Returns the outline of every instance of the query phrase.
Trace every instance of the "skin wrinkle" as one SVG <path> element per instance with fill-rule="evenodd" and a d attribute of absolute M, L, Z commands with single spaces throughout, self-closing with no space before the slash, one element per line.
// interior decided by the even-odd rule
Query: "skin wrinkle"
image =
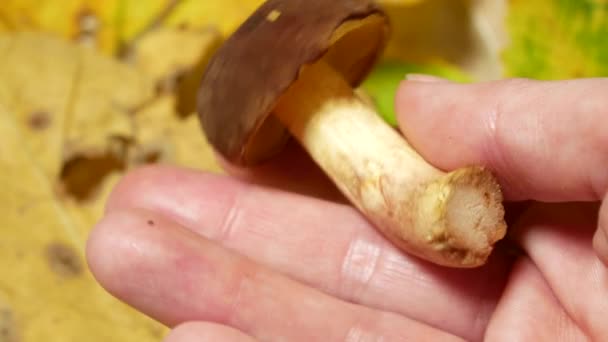
<path fill-rule="evenodd" d="M 345 342 L 386 342 L 383 336 L 378 335 L 374 333 L 361 328 L 361 326 L 354 326 L 349 330 L 345 339 Z"/>
<path fill-rule="evenodd" d="M 343 270 L 344 277 L 340 283 L 349 285 L 342 285 L 349 287 L 349 299 L 356 298 L 360 300 L 366 297 L 366 291 L 371 290 L 370 296 L 380 296 L 383 290 L 392 280 L 400 278 L 414 280 L 421 286 L 432 288 L 432 281 L 431 277 L 423 276 L 424 270 L 419 267 L 412 267 L 416 265 L 407 263 L 402 255 L 389 249 L 383 248 L 378 251 L 368 248 L 374 243 L 364 242 L 363 247 L 360 239 L 355 239 L 350 243 L 349 253 L 351 256 L 345 259 Z M 344 271 L 346 269 L 351 269 L 354 267 L 350 261 L 359 259 L 359 256 L 362 260 L 369 259 L 374 259 L 373 266 L 367 265 L 360 265 L 367 269 L 355 271 Z M 370 338 L 376 335 L 369 335 L 370 337 L 361 337 L 361 341 L 376 341 Z M 479 325 L 484 323 L 481 320 L 487 321 L 487 317 L 480 317 Z M 437 326 L 438 322 L 432 324 L 426 322 L 432 326 Z M 484 298 L 480 297 L 480 303 Z M 404 273 L 404 269 L 409 270 Z M 485 308 L 490 305 L 484 305 Z"/>
<path fill-rule="evenodd" d="M 557 331 L 563 331 L 563 335 L 562 340 L 567 342 L 574 341 L 593 341 L 587 335 L 586 333 L 582 331 L 576 326 L 571 318 L 566 312 L 562 311 L 561 315 L 559 315 L 559 322 L 555 325 L 559 327 Z"/>
<path fill-rule="evenodd" d="M 373 279 L 370 280 L 370 284 L 375 284 L 374 288 L 385 288 L 388 283 L 392 282 L 396 279 L 406 279 L 413 281 L 420 286 L 425 288 L 429 288 L 433 287 L 432 280 L 429 276 L 425 276 L 426 270 L 418 264 L 407 261 L 403 255 L 398 252 L 392 251 L 387 251 L 383 253 L 380 265 L 379 265 Z"/>
<path fill-rule="evenodd" d="M 230 203 L 227 207 L 226 213 L 223 218 L 221 222 L 217 231 L 218 236 L 215 240 L 221 243 L 225 243 L 229 241 L 235 233 L 236 228 L 241 217 L 242 212 L 242 208 L 240 205 L 241 201 L 241 197 L 245 195 L 244 192 L 246 190 L 241 190 L 236 192 L 232 198 Z"/>
<path fill-rule="evenodd" d="M 605 125 L 600 124 L 596 125 L 592 125 L 592 129 L 596 129 L 596 134 L 591 136 L 598 136 L 597 142 L 598 146 L 593 146 L 592 148 L 602 151 L 599 155 L 604 157 L 600 158 L 598 166 L 596 169 L 598 174 L 594 180 L 592 180 L 592 184 L 594 184 L 595 191 L 598 199 L 600 199 L 607 195 L 608 189 L 608 172 L 606 172 L 605 166 L 608 165 L 608 132 L 605 127 Z M 601 117 L 608 117 L 608 101 L 604 97 L 599 103 L 594 102 L 595 106 L 590 110 L 602 113 Z"/>
<path fill-rule="evenodd" d="M 571 146 L 573 151 L 569 151 L 571 155 L 582 154 L 581 157 L 588 156 L 587 151 L 603 151 L 606 153 L 598 152 L 592 154 L 598 162 L 597 167 L 593 168 L 589 167 L 583 171 L 579 171 L 577 176 L 581 176 L 583 184 L 581 184 L 586 200 L 591 201 L 600 200 L 603 194 L 602 187 L 602 176 L 605 190 L 608 186 L 608 174 L 599 170 L 604 170 L 604 165 L 608 165 L 608 134 L 601 135 L 601 132 L 606 132 L 604 125 L 598 124 L 592 120 L 587 120 L 589 117 L 594 118 L 597 114 L 605 110 L 607 104 L 606 99 L 588 95 L 595 89 L 584 87 L 575 88 L 572 86 L 580 83 L 580 80 L 571 80 L 560 82 L 545 82 L 545 90 L 543 95 L 554 93 L 567 93 L 571 100 L 577 99 L 576 105 L 571 105 L 579 113 L 579 117 L 573 124 L 578 127 L 574 130 L 584 139 L 569 140 L 567 146 Z M 571 128 L 561 122 L 549 120 L 549 116 L 545 113 L 544 117 L 548 120 L 544 124 L 551 128 L 550 123 L 559 128 Z M 548 146 L 561 146 L 566 151 L 563 140 L 558 138 Z M 555 153 L 549 148 L 541 152 L 546 156 L 551 156 Z M 535 107 L 543 108 L 542 104 L 539 100 Z M 593 165 L 592 161 L 585 161 L 584 165 Z M 568 139 L 568 131 L 562 131 Z M 589 125 L 588 130 L 580 125 Z M 570 139 L 575 139 L 576 137 L 569 136 Z M 599 103 L 594 100 L 599 99 Z M 551 136 L 557 136 L 555 133 Z M 599 132 L 595 132 L 596 128 Z M 584 144 L 580 142 L 584 140 Z M 592 145 L 587 147 L 584 145 Z"/>
<path fill-rule="evenodd" d="M 561 313 L 555 316 L 554 323 L 551 325 L 554 325 L 558 331 L 562 331 L 564 332 L 562 338 L 566 341 L 572 341 L 574 337 L 570 328 L 572 326 L 572 322 L 569 316 L 562 311 Z"/>
<path fill-rule="evenodd" d="M 392 321 L 399 316 L 389 312 L 379 312 L 378 314 L 366 320 L 359 319 L 353 322 L 352 326 L 348 331 L 344 339 L 345 342 L 385 342 L 400 341 L 403 339 L 396 339 L 403 333 L 394 328 Z M 452 335 L 447 335 L 443 337 L 450 336 L 457 340 L 457 337 Z M 405 331 L 403 335 L 408 335 Z"/>
<path fill-rule="evenodd" d="M 384 252 L 382 248 L 374 241 L 370 241 L 360 236 L 356 236 L 351 241 L 347 252 L 341 267 L 341 271 L 342 276 L 338 283 L 339 283 L 345 293 L 349 293 L 346 297 L 350 300 L 362 297 L 362 293 L 367 289 L 378 269 L 378 265 Z"/>
<path fill-rule="evenodd" d="M 501 82 L 497 89 L 507 93 L 503 96 L 485 95 L 490 99 L 494 99 L 487 114 L 488 120 L 488 134 L 485 145 L 490 147 L 486 155 L 501 175 L 503 187 L 508 192 L 507 197 L 511 200 L 528 200 L 529 196 L 522 195 L 530 192 L 530 189 L 535 187 L 524 174 L 516 161 L 520 156 L 514 156 L 508 151 L 517 151 L 523 145 L 534 147 L 528 152 L 533 156 L 547 156 L 552 154 L 551 142 L 547 141 L 548 130 L 546 129 L 553 121 L 543 122 L 544 119 L 549 119 L 547 114 L 537 110 L 531 110 L 525 113 L 528 118 L 524 121 L 526 126 L 517 126 L 516 122 L 505 114 L 517 115 L 523 110 L 528 110 L 532 108 L 543 108 L 542 102 L 547 91 L 540 93 L 536 92 L 538 82 L 525 79 L 514 79 Z M 523 103 L 513 98 L 522 93 L 522 98 L 527 100 Z M 526 141 L 518 141 L 521 137 L 525 137 Z M 519 130 L 527 131 L 523 135 Z M 520 129 L 516 132 L 514 128 Z"/>
<path fill-rule="evenodd" d="M 598 173 L 599 172 L 595 170 L 602 170 L 603 168 L 601 161 L 601 156 L 606 154 L 598 152 L 596 156 L 599 160 L 600 163 L 596 167 L 592 168 L 591 167 L 583 171 L 579 171 L 579 173 L 582 173 L 583 183 L 585 191 L 586 197 L 590 200 L 598 200 L 602 198 L 601 193 L 598 186 L 600 186 L 599 181 L 602 177 L 597 177 Z M 598 137 L 601 135 L 595 135 L 589 131 L 588 134 L 584 135 L 585 138 L 592 137 Z M 571 144 L 576 144 L 574 149 L 579 148 L 579 153 L 581 152 L 580 150 L 581 146 L 580 142 L 571 142 Z M 586 141 L 585 145 L 587 145 L 587 141 L 593 142 L 594 140 L 601 141 L 601 139 L 595 139 L 584 139 Z M 583 164 L 595 165 L 593 162 L 588 162 Z M 596 151 L 600 151 L 606 147 L 602 146 L 602 147 Z M 604 126 L 602 125 L 595 125 L 598 126 Z"/>
<path fill-rule="evenodd" d="M 566 306 L 565 309 L 566 315 L 574 322 L 578 323 L 578 326 L 582 327 L 583 333 L 591 340 L 605 340 L 606 336 L 601 336 L 602 328 L 596 328 L 595 322 L 597 322 L 597 315 L 594 311 L 586 310 L 582 307 L 570 306 L 571 307 Z M 605 278 L 606 278 L 606 269 L 599 259 L 595 259 L 589 270 L 589 284 L 598 284 L 596 289 L 598 293 L 606 292 L 608 283 L 605 279 L 602 281 L 597 279 Z"/>
<path fill-rule="evenodd" d="M 592 148 L 602 152 L 599 152 L 600 157 L 596 168 L 594 168 L 595 172 L 589 172 L 589 182 L 591 185 L 593 193 L 596 195 L 596 198 L 600 199 L 607 195 L 608 195 L 608 173 L 606 170 L 606 165 L 608 165 L 608 134 L 605 125 L 598 124 L 592 126 L 599 131 L 595 134 L 590 135 L 593 136 L 598 136 L 597 145 L 592 147 Z M 608 117 L 608 109 L 605 116 Z"/>
<path fill-rule="evenodd" d="M 247 308 L 247 303 L 242 303 L 245 291 L 250 287 L 251 280 L 248 275 L 245 274 L 241 277 L 240 277 L 236 292 L 233 298 L 234 298 L 230 306 L 229 312 L 227 314 L 226 322 L 229 326 L 238 327 L 240 322 L 239 321 L 239 313 L 243 308 Z"/>
<path fill-rule="evenodd" d="M 597 292 L 604 292 L 608 290 L 608 286 L 606 286 L 608 283 L 604 278 L 606 278 L 606 271 L 604 266 L 599 259 L 595 259 L 591 268 L 589 276 L 592 284 L 597 284 L 599 288 L 596 288 Z"/>
<path fill-rule="evenodd" d="M 518 177 L 513 166 L 513 158 L 506 152 L 511 150 L 508 148 L 509 134 L 503 123 L 504 114 L 509 111 L 505 108 L 506 104 L 502 100 L 501 96 L 490 106 L 487 114 L 482 117 L 487 117 L 486 132 L 481 145 L 485 148 L 486 159 L 491 161 L 490 164 L 494 165 L 497 172 L 501 174 L 503 189 L 508 189 L 510 197 L 520 199 L 524 191 L 520 190 L 523 186 L 521 184 L 525 178 Z"/>
<path fill-rule="evenodd" d="M 582 186 L 584 186 L 586 200 L 600 200 L 605 190 L 608 186 L 608 174 L 604 171 L 605 167 L 608 163 L 608 134 L 601 134 L 606 131 L 604 125 L 595 123 L 597 122 L 588 118 L 597 118 L 604 117 L 596 113 L 604 113 L 607 103 L 604 97 L 589 96 L 596 89 L 585 87 L 572 88 L 581 81 L 576 80 L 548 84 L 552 87 L 546 92 L 566 92 L 570 89 L 569 94 L 572 100 L 576 99 L 577 101 L 573 107 L 579 115 L 576 121 L 571 124 L 578 126 L 576 130 L 583 139 L 576 139 L 576 141 L 569 141 L 569 145 L 573 146 L 574 152 L 578 152 L 582 157 L 592 155 L 599 164 L 594 164 L 590 159 L 582 164 L 590 166 L 583 171 L 579 171 L 579 176 L 584 177 Z M 554 142 L 556 146 L 560 146 L 561 142 L 559 140 Z M 596 151 L 588 155 L 587 151 Z M 547 156 L 551 155 L 550 151 L 547 151 Z M 598 165 L 592 169 L 590 165 Z M 565 125 L 561 125 L 563 129 Z M 576 137 L 569 137 L 573 139 Z"/>
<path fill-rule="evenodd" d="M 163 342 L 206 342 L 210 341 L 235 342 L 255 342 L 254 339 L 240 331 L 231 327 L 208 322 L 188 322 L 178 326 L 168 334 Z"/>

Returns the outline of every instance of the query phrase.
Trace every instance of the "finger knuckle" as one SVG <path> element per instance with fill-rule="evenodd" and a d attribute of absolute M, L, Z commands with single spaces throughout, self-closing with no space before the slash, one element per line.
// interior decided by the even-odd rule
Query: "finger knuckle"
<path fill-rule="evenodd" d="M 341 272 L 341 279 L 340 283 L 343 291 L 347 296 L 352 298 L 360 296 L 363 291 L 368 287 L 377 269 L 381 258 L 382 250 L 380 246 L 375 242 L 365 238 L 358 237 L 353 239 L 349 245 L 348 249 L 342 263 Z"/>

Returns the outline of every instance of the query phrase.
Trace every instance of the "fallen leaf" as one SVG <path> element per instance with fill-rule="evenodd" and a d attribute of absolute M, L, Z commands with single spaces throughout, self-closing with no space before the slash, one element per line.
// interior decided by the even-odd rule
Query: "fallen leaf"
<path fill-rule="evenodd" d="M 195 168 L 201 168 L 214 172 L 222 172 L 219 165 L 208 161 L 215 160 L 215 156 L 202 132 L 196 113 L 196 97 L 199 81 L 212 54 L 222 42 L 222 36 L 214 29 L 208 27 L 203 29 L 179 28 L 160 28 L 153 31 L 140 41 L 134 52 L 133 59 L 136 67 L 151 78 L 156 87 L 156 96 L 137 111 L 133 116 L 135 131 L 134 139 L 138 143 L 134 163 L 140 163 L 152 160 L 156 162 L 171 162 Z"/>
<path fill-rule="evenodd" d="M 20 341 L 123 341 L 127 340 L 148 341 L 159 341 L 165 329 L 116 300 L 99 287 L 85 266 L 83 246 L 86 237 L 83 230 L 57 198 L 50 180 L 41 171 L 35 155 L 23 142 L 24 138 L 12 112 L 4 106 L 0 106 L 0 130 L 3 134 L 3 142 L 0 146 L 0 186 L 3 190 L 0 194 L 3 205 L 0 209 L 1 220 L 0 237 L 0 298 L 6 298 L 7 304 L 3 312 L 2 323 L 8 331 L 7 335 Z"/>
<path fill-rule="evenodd" d="M 0 17 L 10 31 L 44 31 L 58 35 L 74 41 L 78 41 L 90 45 L 100 46 L 100 33 L 102 25 L 107 29 L 111 27 L 106 24 L 111 21 L 111 17 L 103 18 L 102 14 L 92 8 L 91 4 L 100 3 L 104 1 L 70 0 L 63 1 L 59 4 L 56 0 L 4 0 L 0 10 Z M 115 1 L 106 1 L 106 8 L 115 8 Z"/>
<path fill-rule="evenodd" d="M 17 323 L 14 316 L 14 312 L 12 308 L 8 305 L 8 301 L 4 297 L 0 295 L 0 341 L 5 342 L 17 342 L 21 340 L 18 334 L 18 330 Z"/>
<path fill-rule="evenodd" d="M 203 169 L 209 172 L 221 173 L 222 169 L 215 161 L 215 155 L 201 131 L 200 123 L 195 115 L 177 119 L 174 111 L 176 98 L 172 96 L 162 96 L 149 106 L 138 112 L 134 119 L 137 130 L 136 136 L 137 146 L 134 163 L 144 163 L 148 161 L 159 163 L 170 163 L 197 169 Z"/>
<path fill-rule="evenodd" d="M 226 34 L 231 32 L 251 13 L 261 4 L 262 0 L 225 0 L 221 2 L 213 1 L 183 0 L 150 0 L 146 1 L 126 0 L 68 0 L 60 2 L 56 0 L 3 0 L 3 4 L 0 8 L 0 30 L 19 31 L 42 31 L 55 34 L 87 47 L 93 47 L 109 55 L 121 55 L 149 31 L 165 26 L 177 28 L 187 26 L 193 28 L 217 27 L 221 33 Z"/>
<path fill-rule="evenodd" d="M 196 110 L 196 101 L 198 87 L 206 66 L 212 55 L 223 41 L 223 37 L 213 26 L 200 29 L 190 28 L 169 28 L 162 27 L 150 32 L 139 41 L 133 52 L 132 58 L 135 65 L 154 82 L 157 94 L 176 94 L 175 108 L 181 117 L 193 114 Z"/>
<path fill-rule="evenodd" d="M 261 0 L 233 0 L 213 1 L 183 0 L 168 19 L 166 24 L 176 27 L 183 26 L 201 28 L 212 26 L 217 28 L 224 35 L 228 35 L 234 31 L 239 25 L 264 2 Z"/>
<path fill-rule="evenodd" d="M 143 164 L 163 162 L 181 166 L 217 172 L 221 171 L 194 115 L 182 117 L 175 111 L 178 92 L 156 94 L 155 73 L 147 74 L 139 67 L 100 54 L 87 47 L 76 45 L 52 35 L 27 32 L 21 32 L 9 35 L 0 35 L 0 80 L 0 129 L 3 139 L 0 149 L 0 202 L 4 204 L 0 209 L 0 333 L 19 341 L 64 340 L 109 341 L 159 341 L 167 329 L 115 299 L 99 286 L 86 267 L 84 248 L 89 231 L 102 214 L 105 201 L 111 189 L 125 172 Z M 202 44 L 189 60 L 178 60 L 180 68 L 196 69 L 208 53 Z"/>
<path fill-rule="evenodd" d="M 0 55 L 2 59 L 0 66 L 0 77 L 3 81 L 1 86 L 0 99 L 4 105 L 11 109 L 23 137 L 22 143 L 36 156 L 36 162 L 46 177 L 53 178 L 57 176 L 61 167 L 63 136 L 65 113 L 69 111 L 71 95 L 74 84 L 73 77 L 77 69 L 78 55 L 74 47 L 65 42 L 57 40 L 38 40 L 35 34 L 23 32 L 12 35 L 6 35 L 0 36 Z M 41 127 L 31 123 L 43 117 L 47 123 Z"/>

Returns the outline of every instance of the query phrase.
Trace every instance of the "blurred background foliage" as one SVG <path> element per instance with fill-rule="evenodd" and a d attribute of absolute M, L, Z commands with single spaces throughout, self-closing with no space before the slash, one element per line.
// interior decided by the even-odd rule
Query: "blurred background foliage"
<path fill-rule="evenodd" d="M 43 341 L 160 341 L 167 329 L 114 299 L 99 287 L 87 269 L 83 253 L 88 232 L 101 215 L 110 190 L 124 173 L 135 167 L 155 163 L 167 163 L 213 172 L 222 173 L 199 127 L 194 111 L 196 88 L 207 61 L 219 45 L 263 1 L 259 0 L 3 0 L 0 6 L 0 254 L 0 342 Z M 510 77 L 549 79 L 608 76 L 608 0 L 380 0 L 390 15 L 394 26 L 392 39 L 381 62 L 362 86 L 387 121 L 394 124 L 393 99 L 395 90 L 407 73 L 428 73 L 461 82 L 487 81 Z"/>

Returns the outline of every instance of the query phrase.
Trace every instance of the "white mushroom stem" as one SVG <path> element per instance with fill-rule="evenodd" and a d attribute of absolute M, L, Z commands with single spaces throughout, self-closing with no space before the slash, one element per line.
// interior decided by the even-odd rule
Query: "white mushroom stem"
<path fill-rule="evenodd" d="M 358 98 L 348 83 L 324 61 L 303 69 L 299 79 L 280 100 L 275 110 L 275 114 L 356 207 L 382 232 L 398 246 L 407 252 L 438 264 L 453 267 L 476 267 L 485 263 L 493 248 L 494 243 L 504 237 L 506 228 L 501 191 L 493 175 L 481 167 L 463 168 L 447 174 L 427 163 L 397 131 L 384 122 L 374 110 Z"/>

